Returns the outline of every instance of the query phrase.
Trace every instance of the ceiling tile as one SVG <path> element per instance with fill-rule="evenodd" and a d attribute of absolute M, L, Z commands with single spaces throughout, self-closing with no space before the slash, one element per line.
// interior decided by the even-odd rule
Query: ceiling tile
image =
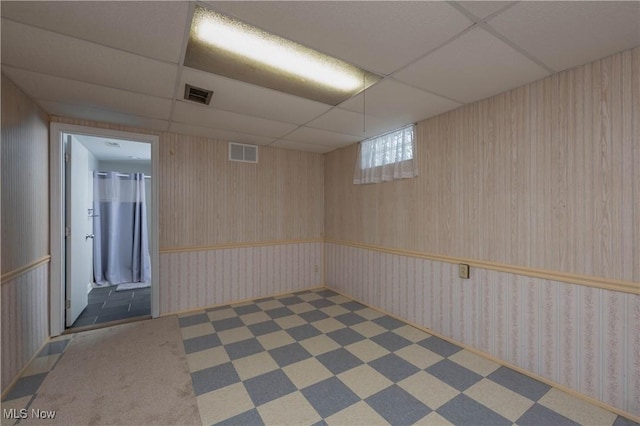
<path fill-rule="evenodd" d="M 125 161 L 131 164 L 150 164 L 151 160 L 151 144 L 149 143 L 107 138 L 108 137 L 85 135 L 78 134 L 72 136 L 85 146 L 96 158 L 99 161 Z M 119 143 L 120 147 L 114 147 L 108 143 L 113 142 Z M 136 157 L 136 159 L 129 158 Z"/>
<path fill-rule="evenodd" d="M 459 1 L 458 4 L 462 6 L 468 11 L 474 15 L 482 20 L 492 14 L 506 7 L 506 6 L 514 4 L 518 2 L 510 1 Z"/>
<path fill-rule="evenodd" d="M 488 21 L 492 27 L 553 69 L 559 71 L 599 59 L 608 55 L 640 45 L 640 1 L 618 2 L 588 2 L 578 1 L 576 2 L 525 2 L 519 3 L 492 19 Z"/>
<path fill-rule="evenodd" d="M 480 28 L 474 28 L 455 40 L 394 75 L 396 79 L 410 83 L 450 98 L 463 102 L 470 102 L 482 99 L 539 79 L 549 75 L 547 71 L 502 41 Z"/>
<path fill-rule="evenodd" d="M 166 98 L 172 98 L 177 74 L 177 66 L 143 57 L 48 31 L 2 19 L 1 26 L 2 64 L 53 75 Z"/>
<path fill-rule="evenodd" d="M 178 63 L 180 56 L 189 6 L 188 2 L 156 1 L 62 1 L 34 2 L 11 1 L 2 3 L 2 16 L 24 23 L 79 38 L 157 59 Z"/>
<path fill-rule="evenodd" d="M 269 146 L 280 148 L 309 152 L 320 153 L 326 153 L 331 151 L 335 149 L 335 147 L 297 142 L 290 141 L 280 139 L 282 140 L 278 140 Z"/>
<path fill-rule="evenodd" d="M 420 121 L 458 107 L 460 104 L 393 80 L 389 77 L 365 91 L 364 97 L 366 114 L 382 118 L 395 117 L 399 125 Z M 360 113 L 363 113 L 363 95 L 359 94 L 339 105 L 341 108 Z"/>
<path fill-rule="evenodd" d="M 303 124 L 309 121 L 330 109 L 331 106 L 242 82 L 235 80 L 185 67 L 182 74 L 179 95 L 180 99 L 183 99 L 185 83 L 198 87 L 213 90 L 214 94 L 210 105 L 214 108 L 287 123 Z"/>
<path fill-rule="evenodd" d="M 102 109 L 83 106 L 75 103 L 65 103 L 49 101 L 38 101 L 38 104 L 51 115 L 86 120 L 116 124 L 141 129 L 160 131 L 166 131 L 169 123 L 163 120 L 141 117 L 133 115 L 110 111 Z"/>
<path fill-rule="evenodd" d="M 297 127 L 291 124 L 268 120 L 230 112 L 215 109 L 209 106 L 199 105 L 190 102 L 182 101 L 177 101 L 172 119 L 173 121 L 200 126 L 230 131 L 275 138 L 283 136 Z"/>
<path fill-rule="evenodd" d="M 352 135 L 361 139 L 379 134 L 394 129 L 388 127 L 389 123 L 385 123 L 384 119 L 368 115 L 363 119 L 363 114 L 338 108 L 334 108 L 325 114 L 307 124 L 308 127 L 316 128 L 340 133 L 344 133 Z"/>
<path fill-rule="evenodd" d="M 3 70 L 8 77 L 34 99 L 76 104 L 82 106 L 114 111 L 146 117 L 168 120 L 171 107 L 171 100 L 85 83 L 4 66 Z"/>
<path fill-rule="evenodd" d="M 209 2 L 212 8 L 264 29 L 377 73 L 389 74 L 441 44 L 470 25 L 471 21 L 460 12 L 445 2 L 416 2 L 404 1 L 382 2 L 332 2 L 322 1 L 306 2 L 302 1 L 284 2 L 255 1 L 241 2 L 217 2 Z"/>
<path fill-rule="evenodd" d="M 169 131 L 172 132 L 187 135 L 203 137 L 249 144 L 265 145 L 270 143 L 275 139 L 258 136 L 245 134 L 238 132 L 228 131 L 224 130 L 173 122 L 170 126 Z"/>
<path fill-rule="evenodd" d="M 286 135 L 286 140 L 311 144 L 322 145 L 334 147 L 342 147 L 350 145 L 363 139 L 362 137 L 344 134 L 323 130 L 306 127 L 301 127 Z"/>

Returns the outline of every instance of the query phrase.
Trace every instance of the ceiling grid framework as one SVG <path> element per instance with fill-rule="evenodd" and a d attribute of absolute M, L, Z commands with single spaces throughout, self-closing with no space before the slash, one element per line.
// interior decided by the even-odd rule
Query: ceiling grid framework
<path fill-rule="evenodd" d="M 1 1 L 1 71 L 50 114 L 232 141 L 323 153 L 505 91 L 615 53 L 640 46 L 640 2 L 532 2 L 472 1 L 450 2 L 320 2 L 204 2 L 156 1 L 35 2 Z M 192 15 L 197 6 L 205 7 L 355 65 L 382 78 L 366 90 L 334 106 L 187 67 L 183 64 Z M 183 99 L 185 83 L 214 91 L 210 106 L 194 104 Z"/>

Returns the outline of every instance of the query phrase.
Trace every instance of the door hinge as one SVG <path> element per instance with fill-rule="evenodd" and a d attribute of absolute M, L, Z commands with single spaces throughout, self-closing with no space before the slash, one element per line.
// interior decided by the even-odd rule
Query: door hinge
<path fill-rule="evenodd" d="M 64 233 L 65 237 L 69 237 L 71 234 L 71 230 L 69 226 L 65 226 L 65 228 Z"/>
<path fill-rule="evenodd" d="M 70 309 L 71 307 L 71 302 L 70 300 L 66 300 L 66 309 Z"/>
<path fill-rule="evenodd" d="M 64 159 L 65 163 L 68 163 L 70 160 L 70 156 L 69 152 L 65 152 L 64 155 Z"/>

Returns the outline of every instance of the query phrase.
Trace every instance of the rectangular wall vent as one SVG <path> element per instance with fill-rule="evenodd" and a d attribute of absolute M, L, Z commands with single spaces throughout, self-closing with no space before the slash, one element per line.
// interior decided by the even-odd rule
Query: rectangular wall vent
<path fill-rule="evenodd" d="M 229 161 L 235 161 L 253 163 L 258 163 L 258 147 L 255 145 L 244 144 L 231 142 L 229 144 Z"/>
<path fill-rule="evenodd" d="M 190 84 L 185 84 L 185 90 L 184 99 L 188 100 L 205 105 L 209 105 L 212 97 L 213 91 L 189 85 Z"/>

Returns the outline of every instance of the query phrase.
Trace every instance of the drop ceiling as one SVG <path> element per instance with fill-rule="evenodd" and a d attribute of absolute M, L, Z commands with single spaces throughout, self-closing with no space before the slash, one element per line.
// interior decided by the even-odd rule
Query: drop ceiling
<path fill-rule="evenodd" d="M 113 161 L 149 165 L 151 161 L 151 145 L 147 143 L 93 136 L 76 134 L 72 136 L 93 154 L 97 161 Z"/>
<path fill-rule="evenodd" d="M 394 1 L 362 2 L 198 2 L 144 1 L 39 2 L 1 1 L 1 60 L 3 73 L 52 115 L 107 122 L 147 129 L 323 153 L 412 122 L 416 122 L 579 65 L 640 45 L 640 2 L 497 2 L 412 2 Z M 353 64 L 382 77 L 375 85 L 338 105 L 332 106 L 187 67 L 183 64 L 192 16 L 196 3 Z M 183 100 L 184 84 L 214 90 L 209 107 Z"/>

